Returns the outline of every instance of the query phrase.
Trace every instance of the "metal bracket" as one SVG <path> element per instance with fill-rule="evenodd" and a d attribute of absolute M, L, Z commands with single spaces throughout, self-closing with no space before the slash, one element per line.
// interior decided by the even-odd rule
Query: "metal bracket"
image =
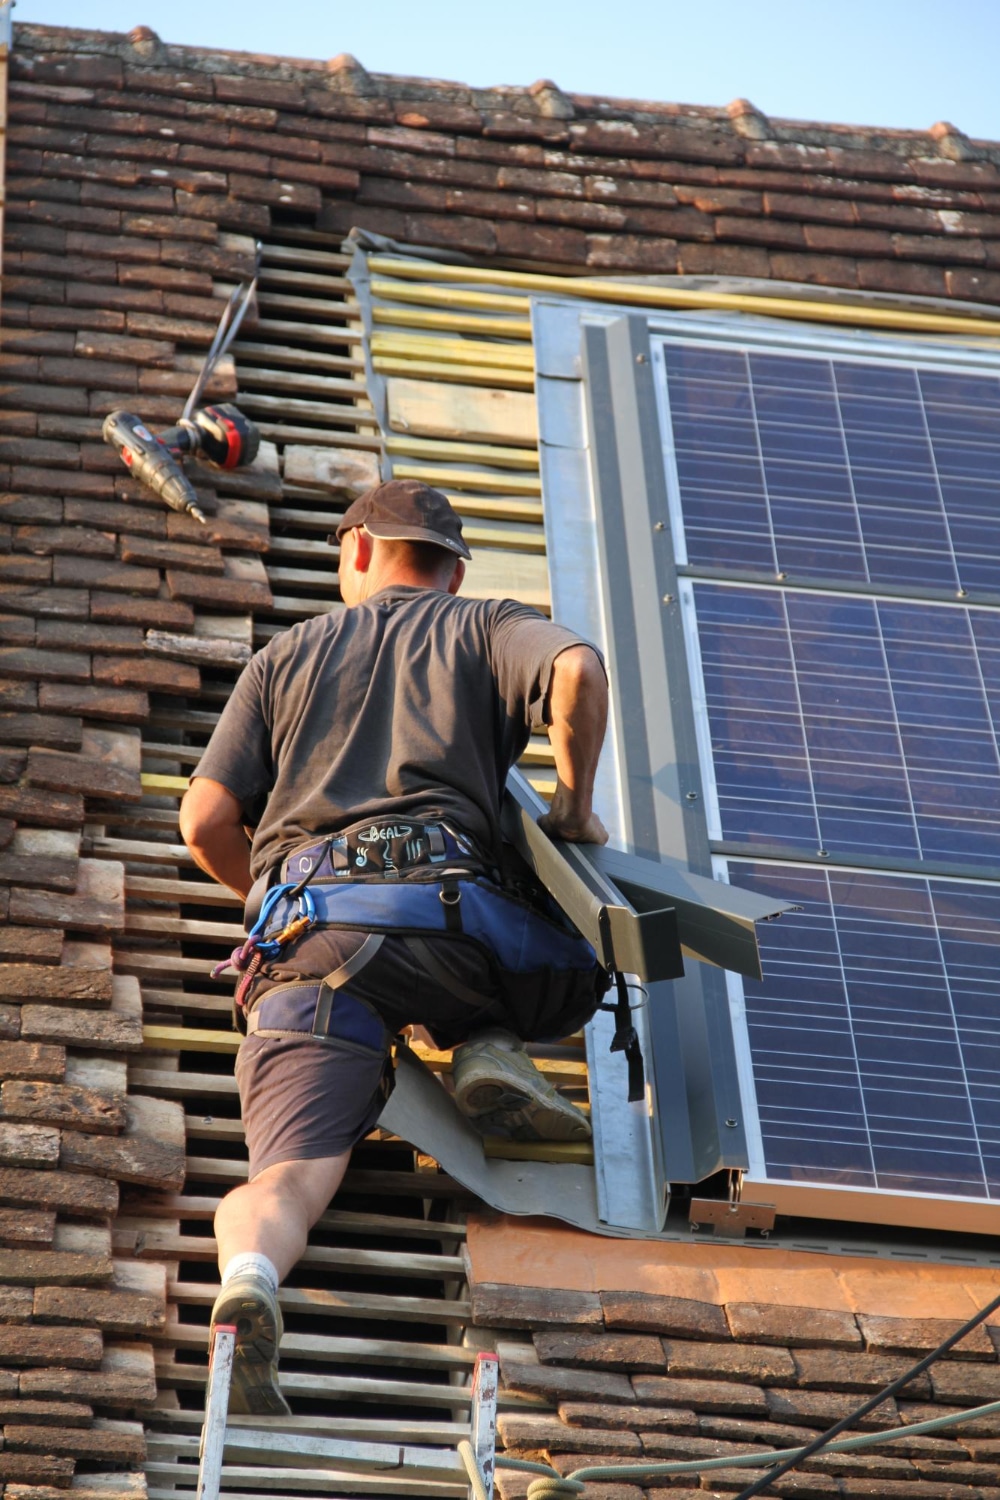
<path fill-rule="evenodd" d="M 792 903 L 759 895 L 694 873 L 677 862 L 659 862 L 607 847 L 552 841 L 536 824 L 548 807 L 516 767 L 509 772 L 502 816 L 503 835 L 518 849 L 565 912 L 594 947 L 604 965 L 649 980 L 681 978 L 684 954 L 760 980 L 761 974 L 755 923 L 788 910 Z"/>
<path fill-rule="evenodd" d="M 775 1225 L 776 1211 L 773 1205 L 716 1199 L 692 1199 L 690 1204 L 689 1221 L 692 1231 L 711 1226 L 719 1237 L 742 1238 L 749 1229 L 759 1230 L 765 1237 Z"/>
<path fill-rule="evenodd" d="M 516 767 L 509 773 L 502 817 L 503 835 L 522 854 L 557 903 L 594 948 L 603 966 L 648 980 L 682 978 L 684 971 L 674 909 L 660 896 L 648 911 L 638 912 L 617 887 L 594 866 L 592 846 L 553 841 L 539 828 L 537 820 L 548 808 Z"/>

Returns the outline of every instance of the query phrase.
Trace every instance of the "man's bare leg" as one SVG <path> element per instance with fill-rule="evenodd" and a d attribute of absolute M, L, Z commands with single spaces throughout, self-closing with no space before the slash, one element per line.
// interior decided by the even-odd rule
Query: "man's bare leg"
<path fill-rule="evenodd" d="M 224 1272 L 232 1256 L 252 1251 L 269 1257 L 282 1281 L 305 1252 L 309 1230 L 318 1221 L 341 1184 L 350 1159 L 350 1152 L 331 1157 L 278 1163 L 261 1171 L 253 1180 L 232 1190 L 221 1202 L 214 1218 L 220 1272 Z"/>
<path fill-rule="evenodd" d="M 350 1157 L 348 1152 L 332 1157 L 275 1164 L 227 1195 L 218 1207 L 215 1222 L 222 1286 L 212 1311 L 212 1324 L 231 1324 L 237 1329 L 229 1412 L 276 1416 L 290 1414 L 278 1383 L 278 1350 L 284 1328 L 276 1288 L 304 1253 L 310 1228 L 318 1221 L 343 1179 Z"/>

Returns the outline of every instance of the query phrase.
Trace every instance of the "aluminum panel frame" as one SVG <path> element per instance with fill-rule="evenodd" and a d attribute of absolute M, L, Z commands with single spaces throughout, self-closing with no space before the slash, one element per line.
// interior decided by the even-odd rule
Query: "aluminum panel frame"
<path fill-rule="evenodd" d="M 659 862 L 666 851 L 671 865 L 712 879 L 711 855 L 701 813 L 701 788 L 674 568 L 646 317 L 584 307 L 574 309 L 582 347 L 588 431 L 580 434 L 580 448 L 590 450 L 590 495 L 566 495 L 545 459 L 547 382 L 574 378 L 579 365 L 569 350 L 566 304 L 553 308 L 541 301 L 532 304 L 537 337 L 549 348 L 548 374 L 538 380 L 543 486 L 555 617 L 586 633 L 607 652 L 613 683 L 610 743 L 601 769 L 613 773 L 621 820 L 612 832 L 612 844 Z M 656 1185 L 646 1208 L 647 1222 L 661 1214 L 670 1182 L 698 1182 L 721 1168 L 745 1168 L 747 1161 L 726 984 L 723 973 L 698 966 L 681 981 L 650 985 L 648 1006 L 635 1014 L 646 1034 L 646 1057 L 651 1080 L 651 1146 L 639 1170 L 652 1163 Z M 596 1119 L 615 1120 L 621 1090 L 598 1046 L 588 1041 Z M 611 1173 L 599 1174 L 602 1212 L 610 1212 Z M 649 714 L 646 704 L 668 703 L 664 715 Z"/>

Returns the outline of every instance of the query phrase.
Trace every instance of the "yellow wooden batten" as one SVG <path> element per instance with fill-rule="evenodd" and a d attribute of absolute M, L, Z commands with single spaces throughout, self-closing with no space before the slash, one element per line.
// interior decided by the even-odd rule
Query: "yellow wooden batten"
<path fill-rule="evenodd" d="M 494 1137 L 485 1137 L 483 1145 L 486 1158 L 520 1161 L 550 1162 L 563 1164 L 592 1165 L 594 1161 L 594 1149 L 590 1143 L 557 1142 L 553 1141 L 523 1142 Z"/>
<path fill-rule="evenodd" d="M 232 1030 L 216 1030 L 158 1025 L 143 1025 L 143 1050 L 199 1052 L 235 1054 L 241 1039 L 239 1034 Z"/>
<path fill-rule="evenodd" d="M 493 475 L 485 472 L 407 463 L 395 463 L 393 467 L 393 476 L 398 479 L 417 479 L 429 485 L 441 487 L 446 485 L 455 489 L 475 489 L 484 490 L 501 489 L 512 494 L 536 497 L 541 495 L 541 480 L 537 475 L 517 474 Z"/>
<path fill-rule="evenodd" d="M 387 376 L 399 376 L 528 391 L 534 388 L 534 372 L 477 365 L 464 365 L 392 356 L 378 356 L 373 359 L 373 367 L 376 373 Z"/>
<path fill-rule="evenodd" d="M 431 461 L 459 462 L 481 464 L 487 466 L 538 471 L 539 459 L 537 449 L 506 447 L 457 441 L 438 440 L 390 434 L 385 441 L 386 450 L 390 456 L 403 455 L 417 459 L 424 458 Z"/>
<path fill-rule="evenodd" d="M 491 343 L 476 339 L 422 338 L 413 335 L 384 333 L 372 335 L 371 351 L 374 358 L 393 357 L 434 360 L 465 365 L 481 364 L 499 368 L 534 372 L 534 348 L 510 343 Z"/>
<path fill-rule="evenodd" d="M 463 332 L 524 340 L 532 340 L 531 318 L 514 317 L 497 318 L 475 313 L 464 315 L 450 311 L 436 311 L 431 309 L 396 306 L 387 307 L 375 305 L 372 310 L 372 323 L 402 327 L 456 333 Z"/>
<path fill-rule="evenodd" d="M 1000 320 L 960 313 L 936 313 L 855 303 L 814 301 L 792 298 L 676 287 L 658 284 L 569 277 L 402 260 L 386 256 L 371 256 L 368 264 L 373 273 L 412 281 L 438 283 L 429 301 L 446 305 L 475 306 L 469 286 L 509 287 L 514 292 L 546 294 L 656 309 L 716 310 L 851 326 L 904 330 L 913 333 L 983 334 L 992 338 L 1000 337 Z M 494 294 L 489 306 L 506 305 L 513 311 L 527 310 L 515 304 L 521 299 Z M 382 296 L 401 296 L 395 291 L 379 291 Z"/>
<path fill-rule="evenodd" d="M 500 495 L 479 495 L 449 491 L 449 486 L 441 485 L 442 492 L 446 493 L 452 505 L 462 517 L 480 517 L 541 524 L 543 519 L 542 506 L 531 501 Z"/>
<path fill-rule="evenodd" d="M 403 279 L 397 281 L 373 280 L 371 284 L 371 294 L 384 300 L 414 304 L 440 310 L 442 305 L 469 309 L 474 311 L 509 312 L 524 317 L 530 314 L 530 298 L 525 296 L 462 289 L 450 286 L 444 287 L 439 285 L 425 286 Z M 502 273 L 497 273 L 493 280 L 495 285 Z"/>
<path fill-rule="evenodd" d="M 140 779 L 143 792 L 148 794 L 173 795 L 181 796 L 186 791 L 189 784 L 189 778 L 184 776 L 168 775 L 153 773 L 142 773 Z"/>
<path fill-rule="evenodd" d="M 233 1054 L 238 1050 L 241 1037 L 235 1030 L 172 1026 L 147 1024 L 143 1026 L 143 1051 L 173 1051 Z M 556 1086 L 584 1087 L 587 1079 L 587 1068 L 584 1062 L 536 1058 L 536 1065 L 545 1077 Z M 423 1044 L 411 1044 L 411 1050 L 433 1073 L 450 1074 L 453 1053 L 434 1049 Z"/>
<path fill-rule="evenodd" d="M 463 534 L 471 548 L 482 547 L 507 549 L 522 552 L 545 553 L 544 535 L 541 527 L 520 527 L 510 524 L 492 527 L 472 523 L 464 525 Z"/>
<path fill-rule="evenodd" d="M 587 1067 L 585 1062 L 545 1059 L 534 1059 L 538 1068 L 549 1081 L 556 1085 L 582 1087 L 587 1082 Z M 450 1073 L 452 1064 L 452 1054 L 450 1050 L 437 1050 L 420 1043 L 411 1043 L 410 1050 L 432 1071 L 438 1073 Z"/>

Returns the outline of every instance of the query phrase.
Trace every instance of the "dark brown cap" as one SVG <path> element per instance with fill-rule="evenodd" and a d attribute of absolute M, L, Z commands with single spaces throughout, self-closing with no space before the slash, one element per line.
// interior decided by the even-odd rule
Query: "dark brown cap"
<path fill-rule="evenodd" d="M 431 543 L 467 559 L 472 556 L 462 536 L 461 520 L 442 492 L 414 480 L 390 480 L 371 488 L 350 505 L 336 531 L 336 539 L 340 540 L 347 529 L 362 526 L 374 537 L 386 540 L 408 540 Z"/>

